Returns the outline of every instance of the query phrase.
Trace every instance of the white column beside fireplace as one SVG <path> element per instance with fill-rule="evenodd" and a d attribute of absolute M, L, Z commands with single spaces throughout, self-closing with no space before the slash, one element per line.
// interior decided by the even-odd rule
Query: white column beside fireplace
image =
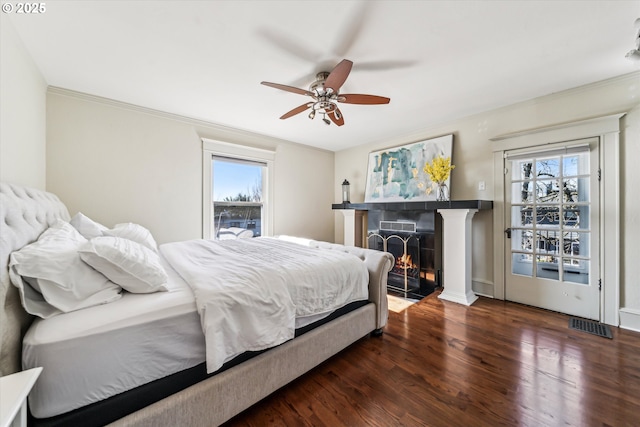
<path fill-rule="evenodd" d="M 366 247 L 366 239 L 367 231 L 366 233 L 367 218 L 366 211 L 351 209 L 343 209 L 341 211 L 344 217 L 343 245 L 349 246 Z"/>
<path fill-rule="evenodd" d="M 472 289 L 472 219 L 478 209 L 437 209 L 443 219 L 442 229 L 443 247 L 443 290 L 438 298 L 466 305 L 470 305 L 478 299 Z"/>

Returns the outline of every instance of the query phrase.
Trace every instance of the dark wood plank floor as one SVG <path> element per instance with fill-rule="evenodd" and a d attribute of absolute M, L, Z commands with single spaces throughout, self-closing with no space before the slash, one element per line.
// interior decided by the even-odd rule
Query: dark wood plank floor
<path fill-rule="evenodd" d="M 614 328 L 612 340 L 569 329 L 567 316 L 512 303 L 481 298 L 470 307 L 440 300 L 435 293 L 399 314 L 390 312 L 390 319 L 382 337 L 363 339 L 310 372 L 228 422 L 228 426 L 549 426 L 640 426 L 640 333 Z"/>

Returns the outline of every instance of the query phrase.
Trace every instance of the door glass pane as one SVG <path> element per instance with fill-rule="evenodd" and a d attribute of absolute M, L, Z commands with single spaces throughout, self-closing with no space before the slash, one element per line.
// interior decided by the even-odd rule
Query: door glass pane
<path fill-rule="evenodd" d="M 560 159 L 556 157 L 554 158 L 544 159 L 540 159 L 536 160 L 536 175 L 537 179 L 543 179 L 546 177 L 556 177 L 560 176 Z"/>
<path fill-rule="evenodd" d="M 589 178 L 583 177 L 578 178 L 575 177 L 571 178 L 567 178 L 563 180 L 563 200 L 566 202 L 589 202 L 589 193 L 590 195 L 589 187 Z"/>
<path fill-rule="evenodd" d="M 523 180 L 531 180 L 533 177 L 533 164 L 531 160 L 526 160 L 518 163 L 518 166 L 512 169 L 512 181 Z"/>
<path fill-rule="evenodd" d="M 538 253 L 543 254 L 559 254 L 560 250 L 559 246 L 560 238 L 559 240 L 560 232 L 558 231 L 546 230 L 536 231 L 536 248 Z"/>
<path fill-rule="evenodd" d="M 512 236 L 511 240 L 512 244 L 512 250 L 516 251 L 533 252 L 534 243 L 532 230 L 520 229 L 512 229 Z"/>
<path fill-rule="evenodd" d="M 564 281 L 569 282 L 587 285 L 589 282 L 589 265 L 588 261 L 568 258 L 564 258 L 563 267 L 563 277 Z"/>
<path fill-rule="evenodd" d="M 565 206 L 563 210 L 563 224 L 562 224 L 564 228 L 578 228 L 580 223 L 581 211 L 579 207 L 575 206 Z"/>
<path fill-rule="evenodd" d="M 520 189 L 520 194 L 519 194 L 521 202 L 524 203 L 531 203 L 534 199 L 534 185 L 536 185 L 532 182 L 523 182 Z"/>
<path fill-rule="evenodd" d="M 555 206 L 539 206 L 535 208 L 535 218 L 536 226 L 542 228 L 550 228 L 548 227 L 559 228 L 559 218 L 560 212 L 559 207 Z"/>
<path fill-rule="evenodd" d="M 536 180 L 536 203 L 556 203 L 560 201 L 560 197 L 559 184 L 557 179 L 546 179 L 542 180 Z"/>
<path fill-rule="evenodd" d="M 532 206 L 521 206 L 512 206 L 512 227 L 523 227 L 529 226 L 530 228 L 533 224 Z"/>
<path fill-rule="evenodd" d="M 588 220 L 589 218 L 589 206 L 581 206 L 569 205 L 564 207 L 563 212 L 563 228 L 568 229 L 589 229 L 589 224 Z"/>
<path fill-rule="evenodd" d="M 528 254 L 513 253 L 512 256 L 512 273 L 531 277 L 533 273 L 533 256 Z"/>
<path fill-rule="evenodd" d="M 563 180 L 562 193 L 562 200 L 565 202 L 578 202 L 578 178 L 569 178 Z"/>
<path fill-rule="evenodd" d="M 565 156 L 563 159 L 563 176 L 574 176 L 579 174 L 579 164 L 577 156 Z"/>
<path fill-rule="evenodd" d="M 563 158 L 563 175 L 565 176 L 588 175 L 589 173 L 587 158 L 587 153 L 580 154 L 565 156 Z"/>
<path fill-rule="evenodd" d="M 588 257 L 590 256 L 589 249 L 589 237 L 590 233 L 574 232 L 563 232 L 563 254 L 567 256 L 575 256 Z"/>
<path fill-rule="evenodd" d="M 544 255 L 538 255 L 536 258 L 536 276 L 542 278 L 555 280 L 559 280 L 559 276 L 558 263 L 559 258 L 554 256 Z"/>
<path fill-rule="evenodd" d="M 512 203 L 527 203 L 533 200 L 533 196 L 534 184 L 532 181 L 523 181 L 521 182 L 516 182 L 512 183 Z"/>

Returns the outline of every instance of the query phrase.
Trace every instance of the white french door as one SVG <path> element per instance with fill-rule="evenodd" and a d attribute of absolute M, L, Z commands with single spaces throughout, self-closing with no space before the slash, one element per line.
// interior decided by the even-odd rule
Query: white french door
<path fill-rule="evenodd" d="M 596 320 L 600 318 L 599 189 L 598 137 L 584 140 L 545 146 L 544 151 L 516 150 L 506 152 L 505 195 L 506 249 L 505 299 L 568 314 Z"/>

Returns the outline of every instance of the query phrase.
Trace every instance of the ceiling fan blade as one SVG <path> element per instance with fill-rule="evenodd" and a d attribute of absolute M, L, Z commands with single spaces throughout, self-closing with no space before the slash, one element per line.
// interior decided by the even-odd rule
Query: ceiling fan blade
<path fill-rule="evenodd" d="M 299 106 L 286 113 L 279 118 L 283 120 L 298 114 L 301 113 L 309 108 L 314 104 L 312 103 L 306 103 L 304 104 Z"/>
<path fill-rule="evenodd" d="M 338 102 L 353 104 L 367 104 L 371 105 L 378 104 L 387 104 L 390 102 L 390 98 L 379 96 L 374 95 L 358 94 L 340 94 L 338 97 Z"/>
<path fill-rule="evenodd" d="M 340 87 L 344 84 L 350 72 L 353 65 L 353 62 L 344 58 L 331 72 L 327 78 L 324 85 L 325 89 L 330 88 L 332 89 L 334 93 L 339 91 Z"/>
<path fill-rule="evenodd" d="M 344 118 L 340 110 L 336 107 L 335 110 L 332 111 L 328 113 L 329 118 L 338 126 L 340 126 L 344 125 Z"/>
<path fill-rule="evenodd" d="M 301 89 L 294 87 L 281 84 L 262 81 L 261 84 L 272 87 L 278 89 L 294 93 L 303 95 L 314 96 L 314 93 L 311 92 L 307 90 Z"/>

